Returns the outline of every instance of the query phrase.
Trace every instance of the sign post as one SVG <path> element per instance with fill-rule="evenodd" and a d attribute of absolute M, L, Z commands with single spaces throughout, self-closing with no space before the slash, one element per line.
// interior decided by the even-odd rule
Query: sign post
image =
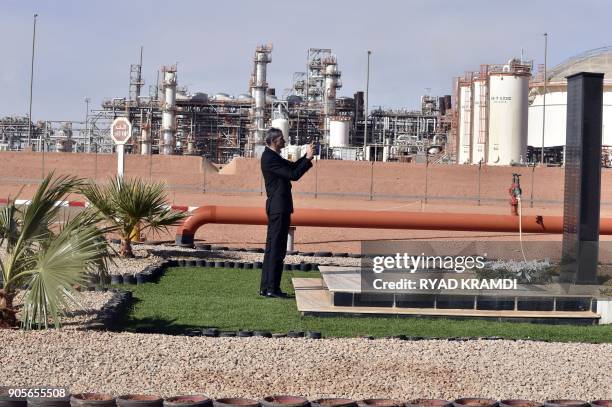
<path fill-rule="evenodd" d="M 113 122 L 111 128 L 111 138 L 116 145 L 118 167 L 117 172 L 118 177 L 123 177 L 124 169 L 124 145 L 128 142 L 131 137 L 132 133 L 132 127 L 130 122 L 127 118 L 123 117 L 117 117 Z"/>

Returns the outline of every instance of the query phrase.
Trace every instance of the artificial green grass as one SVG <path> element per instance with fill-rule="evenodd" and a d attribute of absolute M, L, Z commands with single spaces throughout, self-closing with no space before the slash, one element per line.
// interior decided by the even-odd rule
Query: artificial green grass
<path fill-rule="evenodd" d="M 328 317 L 300 316 L 294 299 L 272 299 L 259 296 L 260 270 L 193 268 L 170 268 L 159 282 L 130 287 L 133 291 L 135 299 L 133 310 L 121 323 L 121 328 L 128 331 L 179 334 L 190 328 L 216 327 L 222 331 L 251 330 L 267 330 L 277 334 L 293 330 L 321 332 L 325 337 L 355 337 L 367 335 L 378 337 L 404 334 L 409 336 L 428 337 L 446 337 L 497 336 L 507 338 L 544 340 L 570 342 L 612 342 L 612 325 L 595 326 L 548 325 L 540 324 L 495 322 L 471 319 L 467 320 L 456 320 L 436 318 L 396 317 Z M 290 282 L 291 277 L 320 277 L 319 273 L 290 271 L 283 274 L 282 290 L 294 294 Z"/>

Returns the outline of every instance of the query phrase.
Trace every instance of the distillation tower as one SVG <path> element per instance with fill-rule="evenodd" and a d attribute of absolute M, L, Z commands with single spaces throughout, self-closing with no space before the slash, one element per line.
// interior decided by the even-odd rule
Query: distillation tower
<path fill-rule="evenodd" d="M 177 70 L 175 65 L 162 67 L 163 81 L 162 83 L 164 98 L 162 109 L 162 142 L 160 147 L 160 153 L 164 155 L 170 155 L 174 153 L 176 124 L 175 123 L 177 79 L 176 74 Z"/>
<path fill-rule="evenodd" d="M 330 56 L 322 59 L 324 83 L 323 103 L 324 125 L 324 135 L 325 133 L 324 144 L 329 147 L 330 142 L 330 122 L 336 113 L 336 97 L 337 91 L 341 86 L 340 78 L 341 74 L 338 70 L 337 65 L 337 61 L 335 56 Z"/>
<path fill-rule="evenodd" d="M 265 122 L 266 97 L 268 86 L 266 75 L 267 73 L 267 64 L 272 62 L 271 54 L 272 50 L 272 45 L 261 45 L 256 48 L 254 59 L 254 73 L 251 80 L 251 93 L 254 105 L 252 111 L 252 124 L 251 131 L 247 146 L 247 154 L 254 155 L 255 146 L 264 144 L 266 127 Z"/>

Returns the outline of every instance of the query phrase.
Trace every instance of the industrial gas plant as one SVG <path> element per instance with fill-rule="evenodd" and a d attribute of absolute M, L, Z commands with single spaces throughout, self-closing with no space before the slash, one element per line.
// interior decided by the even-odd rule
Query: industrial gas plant
<path fill-rule="evenodd" d="M 454 80 L 452 95 L 422 95 L 419 109 L 368 107 L 367 90 L 349 90 L 347 96 L 339 96 L 342 85 L 341 63 L 331 49 L 312 48 L 308 50 L 305 71 L 293 73 L 291 87 L 280 92 L 267 81 L 267 66 L 273 62 L 271 44 L 256 47 L 252 61 L 252 71 L 244 94 L 232 96 L 225 93 L 208 94 L 202 91 L 190 91 L 180 83 L 180 72 L 176 65 L 163 66 L 157 72 L 157 83 L 148 87 L 148 94 L 144 95 L 142 52 L 139 63 L 130 66 L 128 95 L 103 101 L 101 106 L 88 109 L 85 122 L 55 121 L 51 120 L 32 122 L 26 117 L 0 117 L 0 150 L 47 151 L 82 153 L 112 153 L 114 148 L 110 135 L 111 122 L 118 117 L 126 117 L 132 125 L 132 137 L 125 150 L 130 154 L 194 155 L 203 156 L 216 163 L 227 163 L 235 157 L 257 157 L 263 148 L 266 130 L 270 127 L 281 128 L 286 139 L 285 156 L 291 159 L 300 155 L 300 146 L 315 141 L 319 146 L 320 159 L 419 162 L 447 164 L 524 165 L 535 162 L 563 164 L 565 138 L 566 76 L 579 71 L 592 70 L 609 73 L 612 66 L 612 48 L 601 48 L 570 59 L 546 73 L 542 66 L 535 72 L 532 61 L 514 57 L 503 64 L 481 64 L 479 70 L 467 72 Z M 609 158 L 608 146 L 612 145 L 612 125 L 605 126 L 612 118 L 606 102 L 610 95 L 611 82 L 604 81 L 604 155 Z"/>
<path fill-rule="evenodd" d="M 282 129 L 288 146 L 284 152 L 290 158 L 298 153 L 298 146 L 314 141 L 320 145 L 321 158 L 331 159 L 410 160 L 417 156 L 425 157 L 428 150 L 442 152 L 450 126 L 451 95 L 439 98 L 423 96 L 420 110 L 394 109 L 375 109 L 368 112 L 365 106 L 363 90 L 355 92 L 349 97 L 340 97 L 338 91 L 342 85 L 338 59 L 330 49 L 308 49 L 306 72 L 294 72 L 291 87 L 279 95 L 268 82 L 267 67 L 273 61 L 271 44 L 255 48 L 252 62 L 253 68 L 245 94 L 233 96 L 223 93 L 190 92 L 180 85 L 180 73 L 176 65 L 162 67 L 158 72 L 158 83 L 149 87 L 148 96 L 143 95 L 142 63 L 130 65 L 129 97 L 119 97 L 104 101 L 100 109 L 92 109 L 85 124 L 46 121 L 28 125 L 27 117 L 5 118 L 0 121 L 0 149 L 19 150 L 111 153 L 114 146 L 110 138 L 110 123 L 117 117 L 127 117 L 132 124 L 132 138 L 126 150 L 134 154 L 199 155 L 218 163 L 226 163 L 236 156 L 253 157 L 262 149 L 266 130 L 272 126 Z"/>

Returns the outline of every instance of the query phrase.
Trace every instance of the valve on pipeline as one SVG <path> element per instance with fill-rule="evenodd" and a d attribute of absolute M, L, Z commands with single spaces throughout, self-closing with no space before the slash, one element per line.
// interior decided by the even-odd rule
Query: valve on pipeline
<path fill-rule="evenodd" d="M 520 185 L 520 178 L 521 174 L 513 173 L 513 178 L 511 187 L 509 189 L 509 193 L 510 197 L 509 201 L 511 208 L 511 214 L 517 216 L 518 216 L 518 210 L 519 200 L 521 196 L 522 192 Z"/>

